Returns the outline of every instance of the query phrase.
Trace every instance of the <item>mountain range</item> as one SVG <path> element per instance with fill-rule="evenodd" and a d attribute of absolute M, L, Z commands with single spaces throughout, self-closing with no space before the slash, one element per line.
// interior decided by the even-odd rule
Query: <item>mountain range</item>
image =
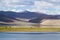
<path fill-rule="evenodd" d="M 34 23 L 40 23 L 42 21 L 40 20 L 47 19 L 60 19 L 60 15 L 48 15 L 43 13 L 33 12 L 25 11 L 21 12 L 17 12 L 7 11 L 0 11 L 0 22 L 14 22 L 14 20 L 19 21 L 25 21 L 29 22 Z M 29 21 L 27 21 L 27 20 L 28 20 Z"/>

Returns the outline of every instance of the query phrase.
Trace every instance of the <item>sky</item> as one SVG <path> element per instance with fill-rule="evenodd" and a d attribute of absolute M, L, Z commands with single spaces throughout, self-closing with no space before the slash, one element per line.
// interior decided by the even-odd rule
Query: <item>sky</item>
<path fill-rule="evenodd" d="M 51 15 L 49 14 L 54 15 L 60 15 L 60 0 L 0 0 L 0 11 L 8 11 L 21 12 L 27 10 L 27 11 L 36 12 L 48 14 Z"/>

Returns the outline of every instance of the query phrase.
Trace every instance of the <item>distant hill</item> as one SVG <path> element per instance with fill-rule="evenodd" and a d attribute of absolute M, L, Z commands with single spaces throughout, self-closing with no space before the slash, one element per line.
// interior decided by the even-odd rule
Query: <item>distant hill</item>
<path fill-rule="evenodd" d="M 14 20 L 19 21 L 21 20 L 19 19 L 24 19 L 22 20 L 27 19 L 31 19 L 27 22 L 37 23 L 40 23 L 42 21 L 40 20 L 47 19 L 60 19 L 60 15 L 48 15 L 43 13 L 33 12 L 26 11 L 22 12 L 18 12 L 6 11 L 0 11 L 0 21 L 7 22 L 13 22 Z M 17 18 L 18 18 L 18 19 L 17 20 Z"/>
<path fill-rule="evenodd" d="M 1 14 L 0 15 L 0 23 L 1 21 L 4 22 L 13 22 L 13 20 L 11 20 L 11 18 L 5 15 Z"/>
<path fill-rule="evenodd" d="M 7 11 L 0 11 L 0 13 L 1 13 L 10 17 L 17 18 L 26 18 L 27 19 L 37 17 L 39 16 L 46 15 L 42 13 L 32 12 L 27 11 L 16 13 L 17 12 Z"/>
<path fill-rule="evenodd" d="M 7 11 L 0 11 L 0 14 L 2 14 L 8 17 L 15 19 L 20 18 L 21 20 L 21 18 L 24 19 L 31 19 L 31 20 L 36 18 L 40 16 L 41 19 L 41 16 L 45 16 L 46 15 L 42 13 L 32 12 L 27 11 L 16 13 L 17 12 Z M 2 15 L 1 17 L 3 17 Z M 20 19 L 18 19 L 18 20 L 19 20 Z M 30 21 L 29 20 L 29 22 L 30 22 Z"/>

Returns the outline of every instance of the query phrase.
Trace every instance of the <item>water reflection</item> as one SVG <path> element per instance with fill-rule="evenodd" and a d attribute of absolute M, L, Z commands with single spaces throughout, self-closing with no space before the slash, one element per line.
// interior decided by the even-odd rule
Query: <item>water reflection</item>
<path fill-rule="evenodd" d="M 0 40 L 59 40 L 60 38 L 60 34 L 10 34 L 0 33 Z"/>

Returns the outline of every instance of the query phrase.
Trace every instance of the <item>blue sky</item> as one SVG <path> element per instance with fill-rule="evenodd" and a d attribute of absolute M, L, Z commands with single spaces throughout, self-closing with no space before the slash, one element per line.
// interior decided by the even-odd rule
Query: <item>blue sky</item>
<path fill-rule="evenodd" d="M 60 0 L 0 0 L 0 11 L 12 11 L 19 12 L 27 10 L 33 12 L 41 12 L 46 14 L 59 15 L 60 13 Z"/>

